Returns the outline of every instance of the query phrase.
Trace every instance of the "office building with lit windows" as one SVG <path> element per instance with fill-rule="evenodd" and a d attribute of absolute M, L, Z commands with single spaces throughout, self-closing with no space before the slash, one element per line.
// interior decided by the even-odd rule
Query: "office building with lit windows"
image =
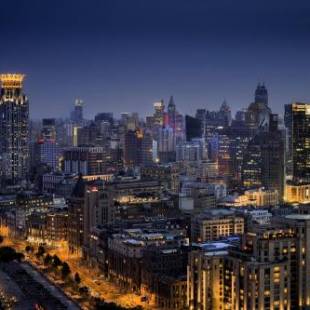
<path fill-rule="evenodd" d="M 304 103 L 294 103 L 291 105 L 292 121 L 292 134 L 292 148 L 293 170 L 293 180 L 296 182 L 301 183 L 305 182 L 310 184 L 310 104 Z"/>
<path fill-rule="evenodd" d="M 0 74 L 0 80 L 1 84 L 0 103 L 0 164 L 1 162 L 0 176 L 5 183 L 17 185 L 22 180 L 26 179 L 29 167 L 29 104 L 28 99 L 23 92 L 23 88 L 24 74 Z"/>
<path fill-rule="evenodd" d="M 241 244 L 237 246 L 224 242 L 215 242 L 201 246 L 190 253 L 188 268 L 188 309 L 203 310 L 232 309 L 236 310 L 257 309 L 272 310 L 308 309 L 310 302 L 310 284 L 308 280 L 310 271 L 309 245 L 308 241 L 310 230 L 310 215 L 295 214 L 275 219 L 269 227 L 251 227 L 249 231 L 243 235 Z"/>

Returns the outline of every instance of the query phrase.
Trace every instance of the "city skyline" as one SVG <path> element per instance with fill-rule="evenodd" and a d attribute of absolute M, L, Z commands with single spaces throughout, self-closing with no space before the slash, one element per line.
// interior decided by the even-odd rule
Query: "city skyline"
<path fill-rule="evenodd" d="M 2 45 L 0 61 L 0 309 L 171 310 L 271 310 L 310 309 L 310 57 L 310 2 L 305 0 L 299 2 L 270 0 L 251 2 L 243 0 L 147 0 L 31 0 L 27 1 L 8 1 L 1 4 L 0 34 Z"/>
<path fill-rule="evenodd" d="M 310 83 L 308 54 L 309 48 L 308 2 L 302 0 L 297 7 L 289 1 L 282 1 L 280 7 L 276 1 L 255 3 L 222 1 L 218 3 L 198 1 L 193 5 L 183 1 L 162 1 L 145 4 L 141 1 L 131 1 L 129 5 L 121 1 L 93 1 L 89 4 L 82 1 L 67 1 L 61 5 L 56 1 L 47 2 L 45 7 L 33 0 L 13 8 L 11 3 L 2 4 L 4 12 L 15 10 L 9 21 L 4 17 L 0 23 L 2 38 L 10 45 L 11 49 L 4 49 L 0 64 L 0 72 L 21 72 L 27 75 L 25 86 L 26 93 L 31 95 L 30 113 L 32 118 L 67 116 L 76 97 L 82 98 L 86 105 L 87 118 L 93 116 L 97 111 L 129 112 L 135 107 L 143 116 L 152 111 L 152 102 L 174 95 L 177 104 L 184 113 L 193 114 L 196 108 L 203 107 L 213 110 L 226 99 L 233 111 L 248 106 L 252 99 L 254 90 L 258 82 L 265 82 L 270 94 L 270 105 L 273 111 L 283 114 L 283 105 L 295 101 L 308 102 L 310 97 L 307 87 Z"/>

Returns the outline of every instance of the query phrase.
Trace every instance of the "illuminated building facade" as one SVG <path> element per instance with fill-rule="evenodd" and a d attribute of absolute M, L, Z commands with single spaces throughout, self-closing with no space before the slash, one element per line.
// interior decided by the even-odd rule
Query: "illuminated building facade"
<path fill-rule="evenodd" d="M 0 74 L 0 80 L 1 84 L 0 105 L 0 164 L 1 162 L 0 176 L 6 183 L 13 184 L 17 184 L 22 180 L 26 179 L 29 168 L 29 104 L 28 99 L 23 92 L 23 88 L 24 74 Z"/>
<path fill-rule="evenodd" d="M 244 221 L 243 217 L 236 216 L 233 212 L 221 209 L 217 210 L 215 209 L 208 212 L 203 213 L 192 218 L 191 228 L 192 230 L 191 236 L 193 241 L 203 242 L 215 240 L 232 235 L 240 235 L 244 233 Z"/>
<path fill-rule="evenodd" d="M 293 180 L 298 183 L 301 182 L 305 182 L 310 183 L 310 104 L 304 103 L 294 103 L 291 105 L 292 115 L 292 148 L 293 170 Z"/>
<path fill-rule="evenodd" d="M 258 309 L 272 310 L 307 309 L 310 304 L 310 285 L 308 279 L 310 270 L 309 247 L 308 243 L 310 219 L 309 215 L 300 215 L 296 214 L 280 218 L 266 229 L 254 228 L 243 236 L 240 247 L 233 247 L 225 243 L 215 242 L 208 246 L 190 253 L 188 268 L 188 309 L 203 310 L 231 309 L 235 310 Z"/>
<path fill-rule="evenodd" d="M 250 141 L 244 155 L 242 170 L 242 175 L 243 185 L 248 188 L 252 188 L 265 187 L 266 189 L 277 190 L 279 194 L 280 200 L 282 200 L 284 196 L 285 172 L 285 145 L 283 140 L 282 133 L 278 130 L 273 130 L 275 125 L 277 128 L 277 116 L 272 114 L 270 115 L 270 131 L 261 131 Z"/>
<path fill-rule="evenodd" d="M 124 142 L 124 164 L 128 167 L 141 166 L 149 166 L 154 162 L 152 157 L 153 153 L 152 151 L 153 141 L 151 134 L 145 131 L 139 130 L 128 130 L 125 135 Z"/>
<path fill-rule="evenodd" d="M 310 201 L 310 184 L 296 184 L 292 182 L 289 182 L 286 186 L 286 201 L 292 203 L 309 203 Z"/>
<path fill-rule="evenodd" d="M 84 175 L 92 175 L 105 174 L 110 167 L 111 169 L 111 165 L 109 165 L 110 159 L 110 155 L 108 150 L 104 147 L 91 147 L 86 146 L 84 147 L 74 147 L 65 149 L 64 154 L 64 173 L 81 173 Z"/>

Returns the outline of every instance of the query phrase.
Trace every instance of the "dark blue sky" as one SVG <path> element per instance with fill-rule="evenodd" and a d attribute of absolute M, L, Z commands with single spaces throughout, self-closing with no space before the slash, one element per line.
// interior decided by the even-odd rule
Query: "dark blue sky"
<path fill-rule="evenodd" d="M 153 102 L 161 98 L 167 99 L 173 93 L 179 111 L 192 114 L 198 108 L 217 108 L 225 98 L 234 110 L 247 106 L 252 99 L 254 90 L 259 81 L 265 81 L 270 94 L 270 105 L 275 112 L 282 112 L 283 105 L 293 100 L 310 100 L 310 0 L 288 1 L 186 0 L 11 0 L 0 2 L 0 33 L 1 39 L 0 72 L 15 71 L 26 73 L 25 89 L 31 100 L 31 114 L 33 118 L 52 116 L 67 116 L 76 97 L 82 98 L 86 104 L 85 110 L 88 117 L 98 112 L 109 111 L 115 112 L 138 111 L 143 115 L 151 112 Z"/>

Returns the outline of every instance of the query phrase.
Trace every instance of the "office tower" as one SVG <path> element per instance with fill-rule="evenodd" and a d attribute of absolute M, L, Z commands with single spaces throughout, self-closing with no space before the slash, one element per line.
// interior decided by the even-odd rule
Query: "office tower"
<path fill-rule="evenodd" d="M 192 217 L 191 222 L 191 238 L 193 242 L 204 242 L 217 240 L 226 237 L 236 235 L 242 235 L 244 232 L 244 218 L 236 215 L 233 211 L 222 209 L 211 209 Z"/>
<path fill-rule="evenodd" d="M 261 103 L 265 105 L 266 106 L 268 106 L 268 92 L 264 84 L 261 84 L 259 83 L 255 91 L 255 103 Z"/>
<path fill-rule="evenodd" d="M 64 150 L 64 173 L 81 173 L 84 175 L 100 175 L 107 174 L 109 170 L 113 168 L 110 162 L 110 156 L 109 151 L 104 147 L 98 147 L 85 146 L 81 147 L 76 147 L 68 148 Z"/>
<path fill-rule="evenodd" d="M 150 165 L 153 163 L 152 154 L 152 149 L 153 141 L 151 136 L 148 132 L 144 132 L 141 130 L 128 130 L 125 135 L 124 150 L 124 161 L 125 165 L 129 167 Z"/>
<path fill-rule="evenodd" d="M 191 116 L 187 115 L 185 117 L 185 124 L 186 136 L 186 140 L 189 141 L 194 138 L 202 138 L 203 131 L 202 128 L 202 124 L 200 120 Z"/>
<path fill-rule="evenodd" d="M 41 164 L 48 166 L 51 171 L 55 171 L 59 170 L 60 166 L 59 163 L 59 159 L 61 155 L 61 151 L 58 145 L 54 140 L 49 140 L 45 139 L 41 138 L 43 139 L 38 139 L 33 145 L 32 143 L 33 150 L 31 163 L 32 169 L 34 169 L 38 168 Z"/>
<path fill-rule="evenodd" d="M 133 130 L 128 130 L 125 135 L 124 142 L 124 164 L 127 166 L 136 166 L 140 164 L 140 152 L 139 152 L 141 145 L 142 134 L 140 132 Z"/>
<path fill-rule="evenodd" d="M 231 157 L 230 146 L 231 142 L 228 136 L 222 132 L 218 133 L 216 133 L 213 137 L 209 139 L 209 158 L 213 161 L 217 162 L 218 166 L 219 175 L 226 178 L 230 177 L 233 175 L 232 170 L 232 162 Z"/>
<path fill-rule="evenodd" d="M 219 114 L 219 117 L 222 121 L 224 126 L 230 126 L 231 124 L 232 119 L 230 106 L 227 103 L 225 99 L 220 108 Z"/>
<path fill-rule="evenodd" d="M 175 131 L 175 135 L 176 143 L 177 145 L 180 141 L 181 142 L 185 141 L 185 122 L 184 117 L 182 114 L 178 113 L 176 115 Z"/>
<path fill-rule="evenodd" d="M 36 142 L 38 138 L 39 137 L 41 136 L 42 128 L 42 121 L 40 120 L 29 120 L 29 142 Z"/>
<path fill-rule="evenodd" d="M 42 120 L 42 128 L 41 135 L 42 139 L 56 141 L 56 122 L 54 118 L 46 118 Z"/>
<path fill-rule="evenodd" d="M 163 126 L 164 124 L 165 112 L 165 108 L 164 101 L 162 100 L 158 102 L 155 102 L 154 105 L 154 110 L 155 108 L 154 117 L 154 124 L 158 126 Z"/>
<path fill-rule="evenodd" d="M 225 242 L 214 242 L 201 247 L 190 253 L 188 271 L 188 303 L 189 309 L 197 310 L 206 309 L 210 310 L 229 309 L 237 310 L 242 309 L 275 309 L 279 310 L 300 309 L 308 309 L 310 297 L 309 272 L 310 261 L 309 256 L 309 246 L 307 241 L 309 237 L 309 215 L 296 214 L 279 219 L 263 230 L 258 227 L 251 228 L 249 232 L 243 235 L 241 246 L 237 247 Z"/>
<path fill-rule="evenodd" d="M 83 121 L 83 106 L 84 104 L 82 100 L 80 99 L 76 99 L 74 105 L 74 109 L 71 113 L 71 121 L 75 124 L 81 124 Z"/>
<path fill-rule="evenodd" d="M 92 230 L 98 226 L 104 224 L 104 216 L 103 212 L 108 207 L 106 206 L 107 200 L 105 196 L 102 191 L 103 186 L 103 182 L 99 180 L 95 180 L 94 182 L 88 182 L 85 186 L 85 199 L 83 209 L 83 253 L 88 252 L 88 251 L 92 236 Z"/>
<path fill-rule="evenodd" d="M 0 146 L 1 168 L 0 173 L 2 176 L 2 180 L 11 184 L 17 184 L 22 180 L 26 179 L 29 167 L 29 104 L 28 99 L 23 92 L 23 88 L 24 74 L 1 74 L 0 77 L 1 86 L 0 103 Z"/>
<path fill-rule="evenodd" d="M 310 104 L 306 103 L 294 103 L 290 106 L 291 112 L 291 125 L 289 126 L 291 133 L 291 146 L 292 150 L 293 172 L 293 179 L 295 183 L 310 183 Z"/>
<path fill-rule="evenodd" d="M 61 155 L 61 150 L 56 141 L 56 132 L 55 119 L 42 119 L 42 129 L 39 137 L 35 142 L 31 144 L 31 168 L 33 172 L 38 170 L 36 169 L 42 165 L 46 165 L 51 171 L 56 171 L 59 167 L 59 159 Z"/>
<path fill-rule="evenodd" d="M 85 197 L 86 185 L 81 174 L 77 181 L 70 197 L 68 201 L 68 244 L 70 252 L 80 252 L 83 244 L 84 238 L 84 211 Z"/>
<path fill-rule="evenodd" d="M 247 125 L 252 129 L 252 130 L 257 131 L 258 127 L 261 130 L 268 130 L 269 122 L 269 117 L 271 113 L 271 111 L 269 107 L 268 106 L 268 93 L 266 87 L 263 85 L 258 84 L 257 89 L 256 87 L 254 102 L 251 103 L 248 108 L 245 117 Z"/>
<path fill-rule="evenodd" d="M 174 132 L 172 128 L 168 127 L 162 127 L 164 128 L 159 128 L 158 151 L 158 155 L 161 163 L 166 163 L 175 161 L 176 151 L 176 145 Z"/>
<path fill-rule="evenodd" d="M 144 131 L 143 136 L 141 143 L 141 165 L 144 166 L 149 166 L 153 164 L 153 139 L 151 133 Z"/>
<path fill-rule="evenodd" d="M 176 147 L 176 161 L 200 161 L 206 159 L 206 149 L 204 141 L 204 139 L 193 139 L 189 142 L 187 142 L 179 143 Z"/>
<path fill-rule="evenodd" d="M 277 126 L 277 115 L 272 114 L 270 117 L 270 131 L 261 131 L 249 142 L 243 158 L 242 174 L 243 186 L 250 188 L 264 187 L 267 189 L 277 190 L 279 194 L 280 199 L 283 199 L 284 194 L 285 172 L 285 148 L 282 133 L 278 130 L 274 130 Z"/>
<path fill-rule="evenodd" d="M 102 121 L 110 123 L 112 126 L 114 121 L 113 114 L 112 112 L 103 112 L 101 113 L 96 114 L 95 119 L 94 119 L 96 123 L 98 122 L 102 122 Z"/>
<path fill-rule="evenodd" d="M 175 105 L 173 96 L 171 96 L 169 100 L 168 107 L 167 106 L 168 112 L 168 123 L 169 127 L 171 127 L 175 132 L 176 126 L 176 116 L 177 112 L 176 109 L 176 105 Z"/>
<path fill-rule="evenodd" d="M 95 122 L 91 122 L 89 125 L 81 127 L 77 129 L 77 146 L 103 146 L 103 141 L 102 141 L 99 129 Z"/>

